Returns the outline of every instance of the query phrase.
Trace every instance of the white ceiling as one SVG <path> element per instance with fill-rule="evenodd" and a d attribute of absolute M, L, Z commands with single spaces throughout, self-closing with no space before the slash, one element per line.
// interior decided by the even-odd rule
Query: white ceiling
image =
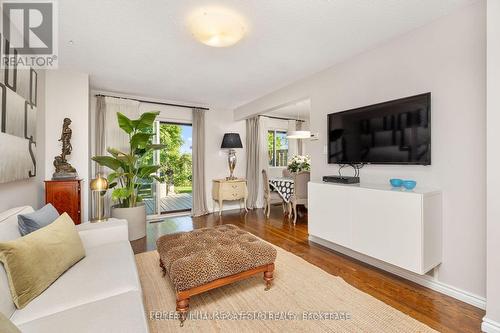
<path fill-rule="evenodd" d="M 420 26 L 461 6 L 471 3 L 476 0 L 213 0 L 59 0 L 59 66 L 89 73 L 92 88 L 136 95 L 224 107 L 238 106 L 313 73 L 320 71 L 340 61 L 374 46 L 382 41 Z M 248 35 L 238 44 L 229 48 L 211 48 L 194 40 L 186 27 L 186 17 L 194 8 L 211 4 L 222 5 L 237 11 L 249 22 Z"/>

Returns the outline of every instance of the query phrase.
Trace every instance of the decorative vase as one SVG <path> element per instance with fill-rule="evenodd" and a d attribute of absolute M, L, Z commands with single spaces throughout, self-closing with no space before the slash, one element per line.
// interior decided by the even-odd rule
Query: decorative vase
<path fill-rule="evenodd" d="M 130 241 L 142 238 L 146 236 L 146 207 L 144 203 L 139 203 L 136 207 L 124 208 L 113 206 L 111 210 L 111 217 L 118 219 L 124 219 L 128 221 L 128 232 Z"/>

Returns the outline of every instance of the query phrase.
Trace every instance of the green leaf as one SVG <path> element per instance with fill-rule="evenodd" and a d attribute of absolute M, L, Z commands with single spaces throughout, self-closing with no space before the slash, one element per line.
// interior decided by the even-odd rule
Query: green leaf
<path fill-rule="evenodd" d="M 135 149 L 134 151 L 134 155 L 140 157 L 141 157 L 146 154 L 146 153 L 150 151 L 147 149 L 142 148 L 140 149 Z"/>
<path fill-rule="evenodd" d="M 120 155 L 117 159 L 123 163 L 128 167 L 130 167 L 134 165 L 137 160 L 135 156 L 126 154 L 122 155 Z"/>
<path fill-rule="evenodd" d="M 118 173 L 114 172 L 112 173 L 110 173 L 107 178 L 108 182 L 108 183 L 112 183 L 113 181 L 119 177 Z"/>
<path fill-rule="evenodd" d="M 115 181 L 114 183 L 110 183 L 108 186 L 108 189 L 111 189 L 117 186 L 117 184 Z"/>
<path fill-rule="evenodd" d="M 154 134 L 144 133 L 137 133 L 132 136 L 132 137 L 130 141 L 131 149 L 134 150 L 138 148 L 146 148 L 147 146 L 150 142 L 151 138 Z"/>
<path fill-rule="evenodd" d="M 150 150 L 148 149 L 156 150 L 167 149 L 168 146 L 163 144 L 150 144 L 146 146 L 147 149 Z"/>
<path fill-rule="evenodd" d="M 153 127 L 153 125 L 156 118 L 160 113 L 159 111 L 156 111 L 152 112 L 147 112 L 142 114 L 139 119 L 133 121 L 134 128 L 141 131 L 154 128 Z"/>
<path fill-rule="evenodd" d="M 107 167 L 115 171 L 119 169 L 121 165 L 120 161 L 117 159 L 113 157 L 107 156 L 95 156 L 91 158 L 93 159 L 92 160 L 98 163 L 99 165 Z"/>
<path fill-rule="evenodd" d="M 131 191 L 127 188 L 115 188 L 112 193 L 112 199 L 115 201 L 117 201 L 121 199 L 126 199 L 130 197 L 131 193 Z"/>
<path fill-rule="evenodd" d="M 116 158 L 117 157 L 121 155 L 125 155 L 127 154 L 119 150 L 114 148 L 108 147 L 107 150 L 108 154 L 109 153 Z"/>
<path fill-rule="evenodd" d="M 152 166 L 144 166 L 139 168 L 138 170 L 138 174 L 140 178 L 144 178 L 149 176 L 154 173 L 156 173 L 160 166 L 156 165 Z"/>
<path fill-rule="evenodd" d="M 120 112 L 117 112 L 117 116 L 119 127 L 124 130 L 127 134 L 129 134 L 133 132 L 134 128 L 132 121 Z"/>

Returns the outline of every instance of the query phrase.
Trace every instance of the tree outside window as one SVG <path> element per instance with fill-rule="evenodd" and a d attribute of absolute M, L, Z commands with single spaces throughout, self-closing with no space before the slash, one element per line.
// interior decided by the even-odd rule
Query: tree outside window
<path fill-rule="evenodd" d="M 274 167 L 286 167 L 288 160 L 288 146 L 287 131 L 268 130 L 268 156 L 269 166 Z"/>
<path fill-rule="evenodd" d="M 166 183 L 168 186 L 173 185 L 176 193 L 192 192 L 192 156 L 191 152 L 181 148 L 186 144 L 191 148 L 183 136 L 183 129 L 192 125 L 188 125 L 165 123 L 159 123 L 160 143 L 166 145 L 165 149 L 160 150 L 159 157 L 159 162 L 160 168 L 158 171 L 162 183 Z M 152 153 L 147 156 L 147 160 L 151 165 L 153 162 L 153 155 Z"/>

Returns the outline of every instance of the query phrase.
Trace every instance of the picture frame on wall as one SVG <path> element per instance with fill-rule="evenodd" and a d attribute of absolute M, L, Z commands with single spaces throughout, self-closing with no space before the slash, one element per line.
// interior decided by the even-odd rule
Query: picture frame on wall
<path fill-rule="evenodd" d="M 15 66 L 0 68 L 0 183 L 4 183 L 36 177 L 36 143 L 37 105 L 38 73 L 32 68 L 19 68 Z M 13 55 L 17 53 L 16 49 L 11 49 L 8 40 L 0 36 L 0 43 L 3 51 Z"/>

